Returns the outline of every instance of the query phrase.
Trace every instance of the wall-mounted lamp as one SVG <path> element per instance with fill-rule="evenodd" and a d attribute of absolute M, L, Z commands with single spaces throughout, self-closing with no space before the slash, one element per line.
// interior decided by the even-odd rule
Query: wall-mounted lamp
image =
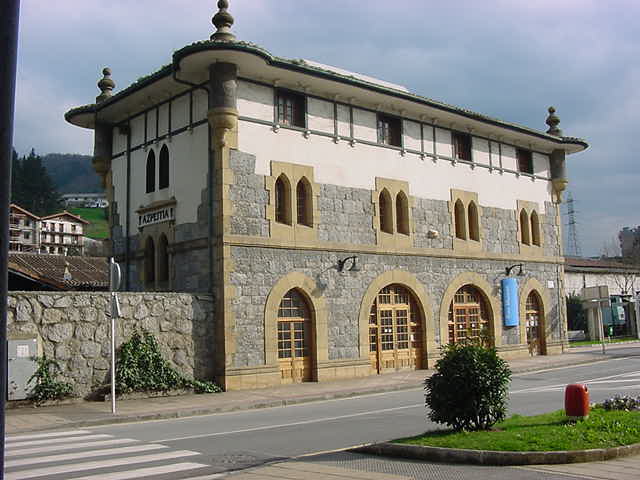
<path fill-rule="evenodd" d="M 505 274 L 507 277 L 510 276 L 511 272 L 514 268 L 518 267 L 519 269 L 516 275 L 519 276 L 523 276 L 524 274 L 523 269 L 524 265 L 522 264 L 516 264 L 505 268 Z"/>
<path fill-rule="evenodd" d="M 343 272 L 347 263 L 347 262 L 351 261 L 351 265 L 348 269 L 348 271 L 353 272 L 359 272 L 360 268 L 358 267 L 357 262 L 358 257 L 354 255 L 341 260 L 338 260 L 338 263 L 337 268 L 338 272 Z"/>

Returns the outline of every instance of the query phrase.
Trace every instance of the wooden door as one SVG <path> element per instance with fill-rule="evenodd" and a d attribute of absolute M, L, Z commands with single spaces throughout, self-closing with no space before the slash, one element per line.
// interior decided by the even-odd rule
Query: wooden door
<path fill-rule="evenodd" d="M 486 307 L 483 299 L 479 291 L 470 284 L 459 289 L 456 293 L 450 306 L 448 327 L 450 343 L 466 342 L 482 344 L 491 344 L 490 327 Z"/>
<path fill-rule="evenodd" d="M 382 289 L 373 304 L 370 313 L 369 328 L 370 350 L 370 358 L 372 370 L 377 373 L 406 369 L 421 368 L 420 359 L 422 355 L 422 324 L 420 320 L 415 302 L 408 291 L 399 285 L 392 285 Z"/>
<path fill-rule="evenodd" d="M 299 292 L 291 289 L 283 298 L 280 305 L 278 315 L 278 357 L 282 383 L 298 383 L 313 380 L 311 351 L 312 339 L 311 318 L 306 302 Z"/>
<path fill-rule="evenodd" d="M 531 292 L 527 298 L 525 316 L 526 326 L 527 342 L 530 355 L 534 356 L 543 354 L 544 338 L 542 320 L 542 314 L 539 300 L 535 292 Z"/>

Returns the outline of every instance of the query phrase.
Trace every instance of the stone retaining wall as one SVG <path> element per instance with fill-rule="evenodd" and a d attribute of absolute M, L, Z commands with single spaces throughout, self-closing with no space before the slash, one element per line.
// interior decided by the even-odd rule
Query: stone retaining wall
<path fill-rule="evenodd" d="M 61 379 L 73 383 L 75 395 L 85 397 L 108 380 L 110 365 L 110 319 L 106 314 L 109 308 L 109 293 L 63 292 L 9 292 L 7 339 L 37 338 L 39 355 L 45 354 L 59 362 L 62 370 Z M 129 339 L 136 328 L 144 328 L 153 334 L 158 342 L 164 358 L 170 361 L 176 369 L 186 376 L 210 380 L 213 374 L 214 334 L 213 303 L 211 296 L 173 293 L 119 293 L 122 317 L 117 320 L 116 346 Z"/>

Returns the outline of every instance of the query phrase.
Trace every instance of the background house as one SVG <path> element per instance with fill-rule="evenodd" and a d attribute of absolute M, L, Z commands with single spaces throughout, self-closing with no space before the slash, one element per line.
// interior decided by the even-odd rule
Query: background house
<path fill-rule="evenodd" d="M 84 227 L 90 223 L 82 218 L 65 211 L 50 215 L 41 218 L 41 227 L 40 252 L 45 253 L 63 255 L 73 255 L 82 256 L 84 253 Z"/>
<path fill-rule="evenodd" d="M 40 220 L 37 216 L 15 204 L 10 204 L 9 221 L 9 252 L 39 252 L 39 232 Z"/>

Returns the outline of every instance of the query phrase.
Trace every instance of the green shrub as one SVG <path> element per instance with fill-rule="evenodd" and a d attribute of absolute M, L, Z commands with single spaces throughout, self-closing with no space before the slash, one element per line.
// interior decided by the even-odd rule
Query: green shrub
<path fill-rule="evenodd" d="M 118 351 L 116 365 L 116 393 L 145 392 L 156 392 L 187 388 L 193 388 L 196 393 L 216 393 L 222 391 L 219 387 L 211 382 L 185 378 L 170 365 L 162 356 L 155 338 L 149 332 L 142 330 L 142 332 L 136 331 L 129 340 L 121 345 Z"/>
<path fill-rule="evenodd" d="M 37 368 L 33 375 L 28 379 L 27 386 L 34 382 L 36 383 L 27 396 L 28 399 L 34 401 L 37 405 L 49 400 L 59 400 L 72 395 L 73 388 L 69 383 L 58 381 L 56 378 L 60 370 L 60 366 L 55 360 L 49 359 L 45 355 L 36 358 Z"/>
<path fill-rule="evenodd" d="M 505 419 L 508 389 L 511 373 L 507 363 L 498 356 L 494 348 L 468 344 L 452 344 L 443 347 L 443 356 L 435 365 L 436 372 L 425 381 L 425 403 L 430 410 L 428 416 L 430 420 L 447 425 L 457 431 L 464 430 L 470 431 L 490 429 L 495 423 Z"/>

